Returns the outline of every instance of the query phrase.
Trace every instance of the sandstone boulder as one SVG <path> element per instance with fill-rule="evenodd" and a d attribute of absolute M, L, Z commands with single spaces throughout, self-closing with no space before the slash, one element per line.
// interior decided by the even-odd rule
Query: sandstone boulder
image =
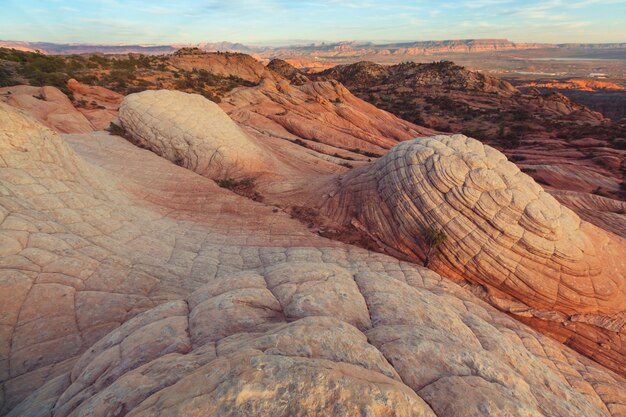
<path fill-rule="evenodd" d="M 209 178 L 239 178 L 259 173 L 272 171 L 272 159 L 261 147 L 256 144 L 214 103 L 199 95 L 166 90 L 150 91 L 130 95 L 125 98 L 119 110 L 119 118 L 123 127 L 136 143 L 177 164 Z"/>

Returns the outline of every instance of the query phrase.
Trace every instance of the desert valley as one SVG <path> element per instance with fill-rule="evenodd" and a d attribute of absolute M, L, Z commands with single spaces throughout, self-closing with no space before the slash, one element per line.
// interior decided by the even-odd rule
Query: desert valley
<path fill-rule="evenodd" d="M 399 43 L 336 42 L 267 47 L 228 43 L 101 45 L 0 41 L 0 417 L 317 416 L 425 416 L 626 417 L 626 44 L 520 43 L 496 39 Z"/>

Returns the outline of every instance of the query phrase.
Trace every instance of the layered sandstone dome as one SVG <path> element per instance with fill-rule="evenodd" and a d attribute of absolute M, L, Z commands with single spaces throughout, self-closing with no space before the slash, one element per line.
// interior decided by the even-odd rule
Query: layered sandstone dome
<path fill-rule="evenodd" d="M 608 235 L 601 239 L 596 228 L 581 221 L 575 213 L 561 204 L 530 177 L 523 173 L 500 152 L 473 139 L 460 135 L 424 138 L 400 144 L 379 160 L 342 178 L 343 193 L 375 195 L 375 201 L 381 202 L 380 206 L 372 204 L 362 205 L 358 218 L 391 246 L 423 257 L 426 247 L 423 232 L 431 226 L 441 227 L 450 239 L 443 244 L 439 268 L 452 275 L 496 286 L 503 291 L 540 308 L 553 308 L 568 312 L 616 313 L 626 309 L 626 286 L 623 261 L 617 254 L 624 249 L 623 242 Z M 351 208 L 365 202 L 362 197 Z"/>
<path fill-rule="evenodd" d="M 138 144 L 175 163 L 209 178 L 235 178 L 256 173 L 273 171 L 271 158 L 266 152 L 252 141 L 224 112 L 218 105 L 199 95 L 166 90 L 152 90 L 129 95 L 125 98 L 119 110 L 119 118 L 123 127 Z"/>
<path fill-rule="evenodd" d="M 430 267 L 455 280 L 485 287 L 488 293 L 487 298 L 506 311 L 555 322 L 557 328 L 570 319 L 576 321 L 568 331 L 579 334 L 567 342 L 589 354 L 605 357 L 610 365 L 622 370 L 625 352 L 626 266 L 622 255 L 626 250 L 625 240 L 581 220 L 577 215 L 557 201 L 497 150 L 462 135 L 424 138 L 402 143 L 374 163 L 343 175 L 338 182 L 337 191 L 329 194 L 323 208 L 329 216 L 357 226 L 393 253 L 423 260 L 428 249 L 426 231 L 432 227 L 443 230 L 447 238 Z"/>
<path fill-rule="evenodd" d="M 0 413 L 12 416 L 152 416 L 225 415 L 436 416 L 443 417 L 493 415 L 556 416 L 626 416 L 626 380 L 497 311 L 466 290 L 422 267 L 317 237 L 284 214 L 222 190 L 211 181 L 112 135 L 101 133 L 60 136 L 24 114 L 0 103 L 0 234 L 0 332 Z"/>

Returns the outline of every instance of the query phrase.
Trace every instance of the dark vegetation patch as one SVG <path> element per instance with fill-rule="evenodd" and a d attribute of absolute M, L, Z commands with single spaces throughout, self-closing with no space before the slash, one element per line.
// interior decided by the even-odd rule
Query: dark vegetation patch
<path fill-rule="evenodd" d="M 24 84 L 35 86 L 53 86 L 58 88 L 73 100 L 72 92 L 67 88 L 67 81 L 73 78 L 84 84 L 95 86 L 101 86 L 125 95 L 150 89 L 168 88 L 202 95 L 212 101 L 219 102 L 222 96 L 236 87 L 245 86 L 249 87 L 256 84 L 233 75 L 227 76 L 217 75 L 203 69 L 188 71 L 177 69 L 169 65 L 167 56 L 148 56 L 140 54 L 115 55 L 89 54 L 58 56 L 0 48 L 0 87 Z"/>
<path fill-rule="evenodd" d="M 257 191 L 254 179 L 250 178 L 245 178 L 237 180 L 232 178 L 225 178 L 214 180 L 219 187 L 227 189 L 237 194 L 250 199 L 254 201 L 261 202 L 264 200 L 263 196 Z"/>

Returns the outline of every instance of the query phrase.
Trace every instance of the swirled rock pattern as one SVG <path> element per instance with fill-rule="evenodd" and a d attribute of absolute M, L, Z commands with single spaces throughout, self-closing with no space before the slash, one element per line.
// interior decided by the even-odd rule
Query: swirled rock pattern
<path fill-rule="evenodd" d="M 578 219 L 577 215 L 559 203 L 497 150 L 462 135 L 418 139 L 398 145 L 375 163 L 345 174 L 340 180 L 339 191 L 324 204 L 329 216 L 362 225 L 376 240 L 408 257 L 424 259 L 428 250 L 426 231 L 431 226 L 442 229 L 447 237 L 431 267 L 445 276 L 487 287 L 490 298 L 505 311 L 559 321 L 559 325 L 575 315 L 596 326 L 598 331 L 581 331 L 593 340 L 569 341 L 587 353 L 602 356 L 616 369 L 625 370 L 626 278 L 623 254 L 626 250 L 625 240 Z"/>
<path fill-rule="evenodd" d="M 123 127 L 138 144 L 175 163 L 209 178 L 239 178 L 253 173 L 272 172 L 272 161 L 269 155 L 257 145 L 214 103 L 199 95 L 166 90 L 152 90 L 129 95 L 124 100 L 119 110 L 119 118 Z"/>
<path fill-rule="evenodd" d="M 160 416 L 219 415 L 439 416 L 482 415 L 559 416 L 626 416 L 626 380 L 491 307 L 466 290 L 427 269 L 383 255 L 319 238 L 283 213 L 229 193 L 208 180 L 114 136 L 98 133 L 60 137 L 24 114 L 0 103 L 0 388 L 0 413 L 15 416 Z"/>

